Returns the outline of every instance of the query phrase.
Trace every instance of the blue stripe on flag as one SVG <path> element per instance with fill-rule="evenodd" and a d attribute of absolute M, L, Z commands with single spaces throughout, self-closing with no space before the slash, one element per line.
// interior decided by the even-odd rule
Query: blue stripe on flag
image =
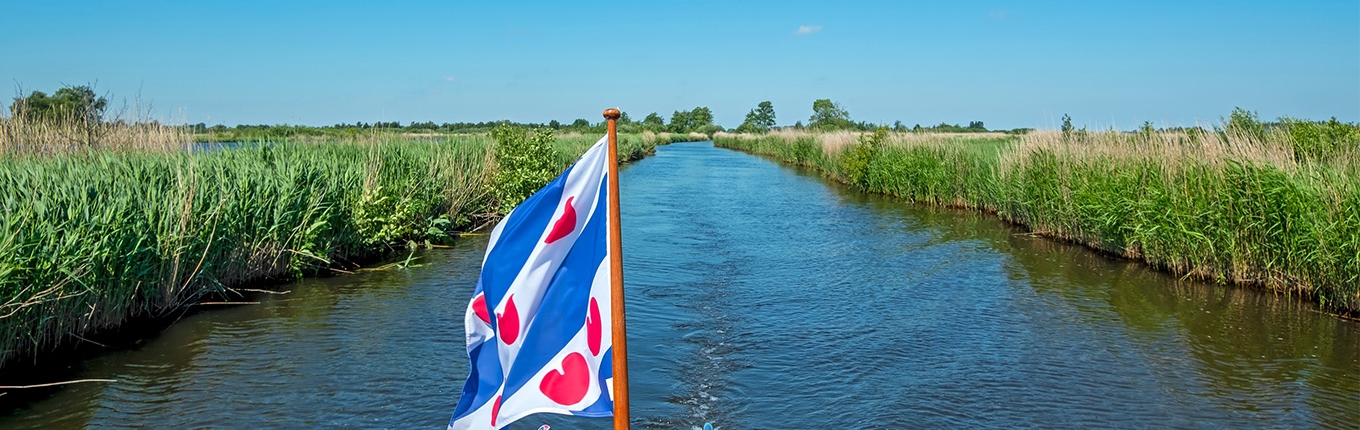
<path fill-rule="evenodd" d="M 541 238 L 543 233 L 551 223 L 561 200 L 566 180 L 574 166 L 565 171 L 558 177 L 516 207 L 507 220 L 495 247 L 490 251 L 483 266 L 479 282 L 482 286 L 488 310 L 491 314 L 492 327 L 500 333 L 494 311 L 502 301 L 510 286 L 524 267 L 529 257 Z"/>
<path fill-rule="evenodd" d="M 502 371 L 495 345 L 494 341 L 484 343 L 470 350 L 469 354 L 472 364 L 470 372 L 454 414 L 455 419 L 479 408 L 493 398 L 502 381 Z"/>
<path fill-rule="evenodd" d="M 545 291 L 542 303 L 551 303 L 553 306 L 542 306 L 525 332 L 523 343 L 506 379 L 505 397 L 510 397 L 532 379 L 534 375 L 551 361 L 585 325 L 591 287 L 596 274 L 607 255 L 608 247 L 606 239 L 607 218 L 606 189 L 607 181 L 601 181 L 598 203 Z"/>
<path fill-rule="evenodd" d="M 494 311 L 536 247 L 545 229 L 551 222 L 561 199 L 566 180 L 575 166 L 572 166 L 547 185 L 522 202 L 505 220 L 497 243 L 488 252 L 474 294 L 483 293 L 493 329 L 497 323 Z M 454 420 L 478 409 L 493 399 L 503 381 L 497 346 L 494 339 L 469 351 L 471 366 L 469 377 L 454 413 Z"/>

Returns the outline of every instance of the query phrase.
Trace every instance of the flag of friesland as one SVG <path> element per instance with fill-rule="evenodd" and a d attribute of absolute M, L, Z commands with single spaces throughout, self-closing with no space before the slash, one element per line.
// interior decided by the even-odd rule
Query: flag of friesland
<path fill-rule="evenodd" d="M 607 196 L 608 144 L 603 137 L 563 174 L 516 207 L 493 229 L 478 283 L 465 315 L 467 350 L 472 368 L 449 426 L 450 430 L 499 428 L 532 413 L 546 412 L 596 417 L 612 415 L 611 284 L 607 236 L 609 228 Z"/>

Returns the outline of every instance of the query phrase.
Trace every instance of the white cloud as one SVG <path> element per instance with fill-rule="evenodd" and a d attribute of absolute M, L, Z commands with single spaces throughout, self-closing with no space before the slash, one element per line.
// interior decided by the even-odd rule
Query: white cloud
<path fill-rule="evenodd" d="M 804 35 L 816 33 L 822 30 L 822 25 L 802 25 L 793 33 L 799 35 Z"/>
<path fill-rule="evenodd" d="M 443 76 L 441 79 L 445 82 L 455 82 L 456 78 L 452 76 Z"/>
<path fill-rule="evenodd" d="M 987 17 L 994 19 L 1002 19 L 1006 18 L 1007 14 L 1007 12 L 1003 11 L 997 11 L 993 12 L 989 12 Z"/>

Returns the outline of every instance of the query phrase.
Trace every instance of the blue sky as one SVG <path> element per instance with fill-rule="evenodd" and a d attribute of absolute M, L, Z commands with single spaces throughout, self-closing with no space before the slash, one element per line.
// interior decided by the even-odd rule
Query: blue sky
<path fill-rule="evenodd" d="M 28 1 L 0 0 L 0 79 L 17 89 L 51 91 L 61 85 L 93 82 L 117 102 L 141 100 L 159 118 L 173 122 L 328 124 L 362 121 L 479 121 L 503 119 L 530 122 L 584 118 L 598 122 L 602 108 L 617 105 L 635 117 L 708 105 L 721 125 L 735 127 L 760 100 L 772 100 L 780 125 L 808 119 L 813 99 L 829 98 L 842 104 L 856 120 L 929 124 L 983 121 L 989 128 L 1052 127 L 1067 112 L 1080 124 L 1130 129 L 1144 121 L 1173 126 L 1216 121 L 1237 105 L 1271 118 L 1284 115 L 1360 121 L 1360 1 L 885 2 L 486 2 Z"/>

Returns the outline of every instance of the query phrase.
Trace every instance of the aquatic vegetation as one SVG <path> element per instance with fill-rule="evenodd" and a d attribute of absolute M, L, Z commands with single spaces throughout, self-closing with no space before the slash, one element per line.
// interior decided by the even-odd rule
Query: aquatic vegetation
<path fill-rule="evenodd" d="M 1191 129 L 1131 132 L 1039 131 L 1019 136 L 903 133 L 822 133 L 778 132 L 762 135 L 717 134 L 715 145 L 776 157 L 790 163 L 814 167 L 834 178 L 864 190 L 930 203 L 988 210 L 1043 235 L 1079 243 L 1107 253 L 1142 260 L 1175 273 L 1218 282 L 1261 285 L 1284 293 L 1310 296 L 1326 308 L 1341 312 L 1360 312 L 1360 160 L 1360 139 L 1355 124 L 1285 122 L 1264 126 L 1248 115 L 1218 130 Z"/>
<path fill-rule="evenodd" d="M 226 293 L 245 282 L 313 273 L 355 259 L 366 258 L 412 241 L 440 240 L 486 211 L 484 177 L 488 160 L 485 137 L 428 142 L 337 143 L 324 145 L 268 144 L 211 152 L 117 152 L 101 150 L 36 157 L 9 157 L 0 167 L 0 334 L 0 358 L 32 352 L 71 338 L 116 325 L 130 316 L 155 316 L 181 308 L 208 293 Z"/>
<path fill-rule="evenodd" d="M 370 260 L 392 251 L 444 241 L 457 234 L 487 224 L 498 216 L 493 174 L 520 167 L 497 165 L 492 136 L 460 135 L 422 139 L 405 138 L 394 134 L 374 134 L 358 139 L 320 143 L 257 143 L 219 150 L 185 151 L 188 135 L 141 147 L 102 145 L 0 151 L 0 364 L 36 354 L 136 317 L 159 317 L 182 309 L 207 295 L 240 296 L 234 288 L 267 279 L 289 279 L 313 273 L 355 269 L 354 261 Z M 599 136 L 574 135 L 546 141 L 556 154 L 534 165 L 552 172 L 523 181 L 522 187 L 539 188 L 583 153 Z M 621 135 L 620 160 L 635 160 L 673 139 L 701 139 L 704 135 Z"/>

